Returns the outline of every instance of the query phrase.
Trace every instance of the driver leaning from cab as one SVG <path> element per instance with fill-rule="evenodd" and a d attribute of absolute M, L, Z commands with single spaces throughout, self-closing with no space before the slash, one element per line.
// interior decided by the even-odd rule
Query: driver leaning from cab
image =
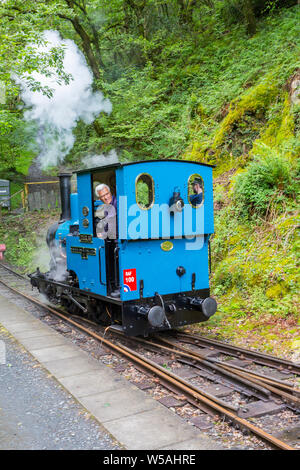
<path fill-rule="evenodd" d="M 95 189 L 96 194 L 99 199 L 105 204 L 110 204 L 114 206 L 117 211 L 117 200 L 115 196 L 111 194 L 111 191 L 109 187 L 105 184 L 99 184 Z"/>
<path fill-rule="evenodd" d="M 101 204 L 98 208 L 95 215 L 96 217 L 96 230 L 98 238 L 116 238 L 115 233 L 115 219 L 117 207 L 117 200 L 115 196 L 111 192 L 110 188 L 105 184 L 99 184 L 95 189 L 96 196 L 103 202 L 103 207 Z"/>

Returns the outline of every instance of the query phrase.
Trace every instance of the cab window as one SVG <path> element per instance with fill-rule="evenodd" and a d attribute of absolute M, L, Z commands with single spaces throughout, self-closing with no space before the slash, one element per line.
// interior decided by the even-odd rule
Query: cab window
<path fill-rule="evenodd" d="M 191 205 L 195 208 L 198 208 L 203 204 L 204 200 L 204 183 L 202 177 L 198 174 L 193 174 L 189 177 L 188 184 L 188 200 Z"/>
<path fill-rule="evenodd" d="M 151 208 L 154 203 L 154 183 L 153 178 L 148 174 L 144 173 L 139 175 L 136 179 L 135 189 L 136 195 L 136 201 L 138 205 L 141 209 L 147 210 Z"/>

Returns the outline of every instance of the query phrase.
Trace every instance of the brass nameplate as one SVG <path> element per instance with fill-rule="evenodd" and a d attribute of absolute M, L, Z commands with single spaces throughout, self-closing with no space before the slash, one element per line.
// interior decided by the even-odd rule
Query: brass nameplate
<path fill-rule="evenodd" d="M 93 241 L 93 236 L 90 234 L 80 234 L 79 237 L 81 243 L 92 243 Z"/>
<path fill-rule="evenodd" d="M 88 256 L 96 256 L 96 250 L 95 248 L 79 247 L 73 247 L 75 246 L 71 247 L 71 253 L 74 254 L 81 254 L 81 258 L 87 260 L 88 258 Z"/>

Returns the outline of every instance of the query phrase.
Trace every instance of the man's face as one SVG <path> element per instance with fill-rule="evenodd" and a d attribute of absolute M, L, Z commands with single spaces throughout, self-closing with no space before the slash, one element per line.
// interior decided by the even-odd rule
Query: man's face
<path fill-rule="evenodd" d="M 193 184 L 193 190 L 195 194 L 199 194 L 201 191 L 201 187 L 198 183 L 194 183 L 196 184 Z"/>
<path fill-rule="evenodd" d="M 112 201 L 112 195 L 110 191 L 106 188 L 105 188 L 100 191 L 98 191 L 98 195 L 101 201 L 106 204 L 110 204 Z"/>

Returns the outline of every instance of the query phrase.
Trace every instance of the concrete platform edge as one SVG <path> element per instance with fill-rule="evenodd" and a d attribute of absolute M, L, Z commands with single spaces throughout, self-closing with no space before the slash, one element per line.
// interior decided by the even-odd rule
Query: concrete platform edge
<path fill-rule="evenodd" d="M 223 448 L 211 440 L 197 429 L 184 422 L 173 412 L 146 394 L 134 385 L 109 368 L 93 359 L 84 351 L 27 312 L 0 295 L 0 323 L 11 336 L 36 360 L 54 377 L 59 384 L 81 404 L 110 435 L 114 439 L 127 450 L 158 450 L 162 449 L 183 450 L 222 450 Z"/>

